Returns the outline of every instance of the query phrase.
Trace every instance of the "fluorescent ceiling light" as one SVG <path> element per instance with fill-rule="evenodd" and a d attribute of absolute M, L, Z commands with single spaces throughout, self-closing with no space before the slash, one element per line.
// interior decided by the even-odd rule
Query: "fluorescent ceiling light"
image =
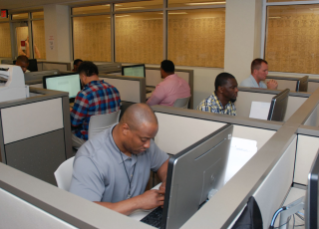
<path fill-rule="evenodd" d="M 185 12 L 180 12 L 172 13 L 174 12 L 170 13 L 167 14 L 171 15 L 175 15 L 184 14 L 188 14 Z M 164 13 L 160 13 L 158 14 L 162 14 Z"/>
<path fill-rule="evenodd" d="M 127 9 L 141 9 L 146 7 L 127 7 L 125 8 L 118 8 L 118 10 Z"/>
<path fill-rule="evenodd" d="M 206 19 L 217 18 L 215 17 L 204 17 L 200 18 L 193 18 L 196 19 Z"/>
<path fill-rule="evenodd" d="M 117 4 L 114 5 L 117 6 L 121 6 L 123 5 Z"/>
<path fill-rule="evenodd" d="M 275 17 L 269 17 L 269 19 L 273 19 L 280 18 L 282 17 L 277 17 L 279 16 Z"/>
<path fill-rule="evenodd" d="M 223 4 L 227 3 L 224 1 L 222 2 L 208 2 L 194 3 L 184 3 L 187 5 L 212 5 L 219 4 Z"/>
<path fill-rule="evenodd" d="M 311 10 L 315 10 L 319 9 L 319 8 L 308 8 Z"/>
<path fill-rule="evenodd" d="M 114 16 L 117 17 L 126 17 L 131 15 L 122 15 L 120 16 Z"/>
<path fill-rule="evenodd" d="M 108 7 L 111 5 L 108 4 L 104 4 L 106 5 L 102 5 Z"/>

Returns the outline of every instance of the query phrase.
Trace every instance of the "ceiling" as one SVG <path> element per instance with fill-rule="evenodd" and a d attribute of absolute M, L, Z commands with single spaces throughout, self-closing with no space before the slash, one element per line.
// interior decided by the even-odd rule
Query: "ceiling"
<path fill-rule="evenodd" d="M 11 12 L 17 12 L 21 10 L 29 10 L 41 8 L 45 5 L 55 4 L 64 5 L 75 5 L 84 4 L 97 3 L 118 2 L 132 2 L 132 0 L 114 0 L 110 1 L 96 0 L 0 0 L 0 9 L 7 9 Z"/>

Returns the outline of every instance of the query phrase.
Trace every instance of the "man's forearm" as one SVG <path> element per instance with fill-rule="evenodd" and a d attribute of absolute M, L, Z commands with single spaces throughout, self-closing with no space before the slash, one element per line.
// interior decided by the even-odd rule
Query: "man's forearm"
<path fill-rule="evenodd" d="M 125 200 L 115 203 L 105 202 L 94 202 L 100 205 L 108 208 L 115 211 L 125 215 L 129 215 L 130 214 L 134 211 L 141 208 L 140 204 L 139 206 L 138 196 Z"/>

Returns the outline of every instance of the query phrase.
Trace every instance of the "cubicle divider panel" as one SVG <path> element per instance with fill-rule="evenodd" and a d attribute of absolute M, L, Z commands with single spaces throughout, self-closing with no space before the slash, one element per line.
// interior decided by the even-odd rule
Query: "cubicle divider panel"
<path fill-rule="evenodd" d="M 146 78 L 145 76 L 146 80 L 146 86 L 156 87 L 161 81 L 162 83 L 161 72 L 160 74 L 160 69 L 150 69 L 146 68 Z"/>
<path fill-rule="evenodd" d="M 0 189 L 0 200 L 1 204 L 0 215 L 0 228 L 29 228 L 38 229 L 43 228 L 50 229 L 54 229 L 58 228 L 63 229 L 73 229 L 77 228 L 73 226 L 33 205 L 14 195 L 10 193 L 3 189 Z"/>
<path fill-rule="evenodd" d="M 82 228 L 91 229 L 100 228 L 102 229 L 111 228 L 151 229 L 152 227 L 143 223 L 134 220 L 126 216 L 87 200 L 42 181 L 6 165 L 0 163 L 0 200 L 1 204 L 0 215 L 0 228 L 30 228 L 34 229 L 51 228 L 61 228 L 65 229 L 76 228 Z"/>
<path fill-rule="evenodd" d="M 237 112 L 237 116 L 242 117 L 249 117 L 252 102 L 255 101 L 262 102 L 266 102 L 270 103 L 272 99 L 275 95 L 279 93 L 279 90 L 278 92 L 272 91 L 272 93 L 269 92 L 271 91 L 266 90 L 262 90 L 262 89 L 257 91 L 253 88 L 252 91 L 246 91 L 247 89 L 240 88 L 238 94 L 237 100 L 235 104 Z M 298 109 L 307 99 L 308 94 L 299 97 L 297 96 L 289 95 L 288 103 L 286 113 L 284 120 L 285 121 L 287 121 Z"/>
<path fill-rule="evenodd" d="M 288 147 L 284 153 L 273 168 L 253 195 L 258 205 L 261 212 L 263 223 L 263 228 L 269 228 L 272 217 L 277 210 L 281 207 L 291 187 L 293 179 L 294 165 L 296 146 L 297 137 L 295 136 L 293 140 Z"/>
<path fill-rule="evenodd" d="M 55 99 L 39 102 L 28 104 L 12 107 L 1 109 L 1 114 L 4 139 L 4 144 L 6 144 L 17 141 L 23 139 L 35 136 L 52 131 L 63 128 L 63 120 L 62 103 L 61 98 Z"/>
<path fill-rule="evenodd" d="M 295 170 L 294 175 L 294 182 L 299 184 L 306 185 L 308 184 L 308 175 L 310 171 L 311 167 L 312 164 L 319 149 L 319 136 L 312 136 L 300 134 L 298 134 L 298 138 L 296 154 Z"/>
<path fill-rule="evenodd" d="M 297 80 L 293 81 L 294 80 L 276 80 L 278 82 L 278 86 L 277 89 L 280 90 L 290 89 L 290 91 L 294 91 L 292 92 L 296 91 L 296 88 Z"/>
<path fill-rule="evenodd" d="M 6 159 L 7 163 L 6 164 L 10 166 L 26 173 L 56 186 L 56 182 L 54 177 L 54 173 L 61 163 L 66 160 L 66 150 L 64 136 L 64 129 L 58 130 L 36 136 L 11 143 L 5 145 Z"/>
<path fill-rule="evenodd" d="M 307 119 L 304 123 L 305 126 L 315 126 L 313 127 L 319 126 L 319 105 L 317 105 Z"/>
<path fill-rule="evenodd" d="M 58 69 L 60 71 L 67 71 L 71 69 L 67 67 L 69 66 L 65 64 L 51 63 L 45 63 L 44 61 L 43 65 L 43 69 L 42 69 L 43 71 L 47 70 Z"/>
<path fill-rule="evenodd" d="M 159 125 L 159 129 L 157 134 L 155 138 L 155 143 L 164 151 L 170 154 L 175 154 L 179 152 L 198 141 L 204 137 L 226 125 L 225 123 L 209 121 L 199 119 L 167 114 L 155 112 L 158 120 Z"/>
<path fill-rule="evenodd" d="M 309 80 L 308 85 L 308 91 L 309 93 L 313 93 L 315 91 L 319 88 L 319 79 L 318 82 Z"/>

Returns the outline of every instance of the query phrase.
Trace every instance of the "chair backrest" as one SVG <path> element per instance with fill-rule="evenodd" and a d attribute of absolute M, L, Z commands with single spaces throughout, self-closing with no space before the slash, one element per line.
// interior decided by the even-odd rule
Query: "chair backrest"
<path fill-rule="evenodd" d="M 121 111 L 119 109 L 119 111 L 107 114 L 103 114 L 95 115 L 91 116 L 89 124 L 88 135 L 89 139 L 90 139 L 97 134 L 110 127 L 114 124 L 118 123 Z"/>
<path fill-rule="evenodd" d="M 55 178 L 58 186 L 59 188 L 64 190 L 69 191 L 70 186 L 72 178 L 73 171 L 73 167 L 74 157 L 72 157 L 62 163 L 54 173 Z"/>
<path fill-rule="evenodd" d="M 174 103 L 173 107 L 178 107 L 187 109 L 188 107 L 188 105 L 190 97 L 186 97 L 188 98 L 183 98 L 177 99 Z"/>

